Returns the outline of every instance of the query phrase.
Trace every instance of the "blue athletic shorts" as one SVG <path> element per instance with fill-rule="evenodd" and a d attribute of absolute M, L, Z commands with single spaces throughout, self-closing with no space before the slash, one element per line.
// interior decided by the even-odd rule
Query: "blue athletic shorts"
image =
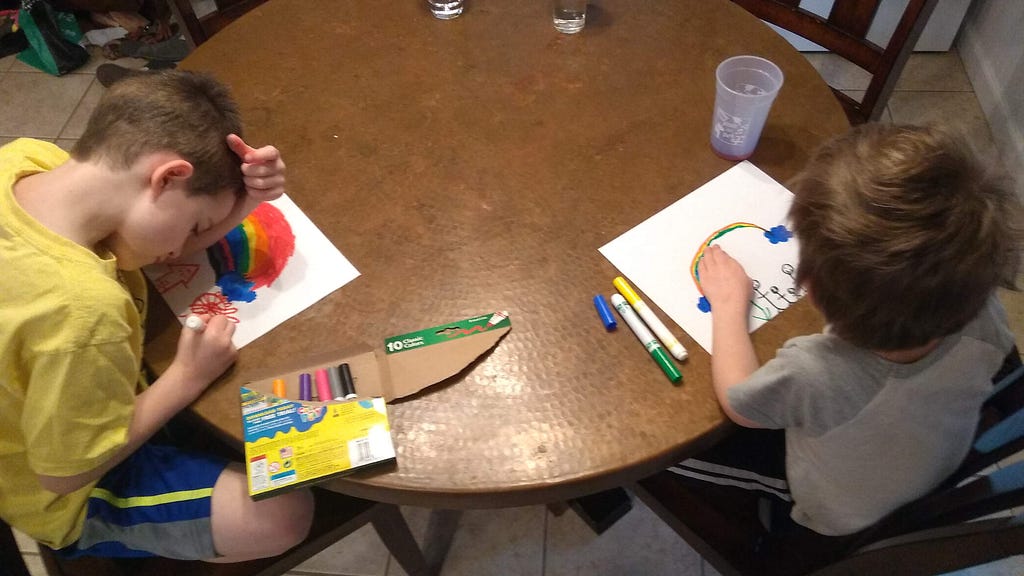
<path fill-rule="evenodd" d="M 85 522 L 79 541 L 57 551 L 62 557 L 71 558 L 80 556 L 129 557 L 159 556 L 187 560 L 210 559 L 218 556 L 214 548 L 211 524 L 211 497 L 215 482 L 227 464 L 226 460 L 208 455 L 183 451 L 174 447 L 146 444 L 128 458 L 106 473 L 90 494 Z"/>

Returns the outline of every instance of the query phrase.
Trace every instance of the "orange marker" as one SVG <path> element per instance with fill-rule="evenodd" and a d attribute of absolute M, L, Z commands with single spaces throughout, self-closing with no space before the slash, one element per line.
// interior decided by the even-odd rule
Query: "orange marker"
<path fill-rule="evenodd" d="M 286 382 L 282 379 L 274 379 L 272 386 L 273 394 L 279 397 L 284 398 L 286 395 Z"/>

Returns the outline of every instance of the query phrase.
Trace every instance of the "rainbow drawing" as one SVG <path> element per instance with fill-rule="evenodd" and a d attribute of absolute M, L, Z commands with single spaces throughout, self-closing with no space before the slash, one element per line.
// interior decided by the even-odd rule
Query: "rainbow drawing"
<path fill-rule="evenodd" d="M 697 304 L 697 308 L 703 312 L 710 312 L 710 304 L 704 295 L 699 278 L 698 266 L 706 250 L 715 241 L 729 233 L 741 229 L 750 228 L 761 230 L 764 236 L 772 244 L 777 244 L 781 242 L 787 242 L 794 234 L 783 225 L 779 225 L 770 229 L 766 229 L 758 225 L 747 222 L 734 222 L 718 229 L 711 233 L 701 244 L 699 249 L 691 260 L 690 273 L 696 288 L 701 295 Z"/>
<path fill-rule="evenodd" d="M 279 277 L 295 250 L 295 236 L 287 220 L 279 209 L 269 203 L 265 202 L 260 205 L 222 239 L 207 249 L 207 256 L 216 277 L 216 284 L 228 301 L 252 302 L 256 297 L 256 289 L 268 286 Z"/>

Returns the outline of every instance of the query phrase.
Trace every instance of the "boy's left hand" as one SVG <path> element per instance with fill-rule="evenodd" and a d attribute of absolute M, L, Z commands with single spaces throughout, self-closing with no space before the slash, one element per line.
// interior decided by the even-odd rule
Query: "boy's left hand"
<path fill-rule="evenodd" d="M 285 165 L 278 150 L 273 146 L 266 146 L 256 149 L 248 145 L 238 135 L 231 134 L 226 137 L 229 148 L 242 160 L 241 168 L 247 195 L 254 200 L 261 201 L 271 201 L 281 196 L 285 190 Z"/>

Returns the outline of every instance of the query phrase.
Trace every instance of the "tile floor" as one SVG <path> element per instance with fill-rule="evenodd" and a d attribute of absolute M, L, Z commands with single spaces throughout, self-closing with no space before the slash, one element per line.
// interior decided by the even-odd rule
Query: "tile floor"
<path fill-rule="evenodd" d="M 711 576 L 717 573 L 637 500 L 633 511 L 598 538 L 571 512 L 556 518 L 541 506 L 491 511 L 469 511 L 464 515 L 442 572 L 446 576 L 548 576 L 575 575 Z M 104 90 L 95 77 L 95 68 L 104 61 L 97 53 L 88 65 L 61 79 L 39 72 L 8 56 L 0 61 L 0 145 L 22 136 L 51 140 L 68 149 L 82 133 L 86 119 Z M 890 101 L 882 121 L 915 123 L 954 122 L 983 150 L 992 150 L 989 129 L 956 51 L 946 53 L 913 55 Z M 292 575 L 404 576 L 369 525 L 298 567 Z M 856 93 L 866 87 L 866 77 L 842 66 L 839 60 L 827 54 L 808 54 L 809 61 L 836 87 Z M 1024 556 L 958 573 L 962 576 L 997 576 L 1024 573 Z M 1024 342 L 1024 295 L 1006 292 L 1002 296 L 1009 309 L 1019 341 Z M 428 510 L 418 508 L 403 509 L 418 536 L 425 532 Z M 33 543 L 21 538 L 33 574 L 45 574 Z M 140 67 L 144 61 L 124 59 L 122 65 Z"/>

